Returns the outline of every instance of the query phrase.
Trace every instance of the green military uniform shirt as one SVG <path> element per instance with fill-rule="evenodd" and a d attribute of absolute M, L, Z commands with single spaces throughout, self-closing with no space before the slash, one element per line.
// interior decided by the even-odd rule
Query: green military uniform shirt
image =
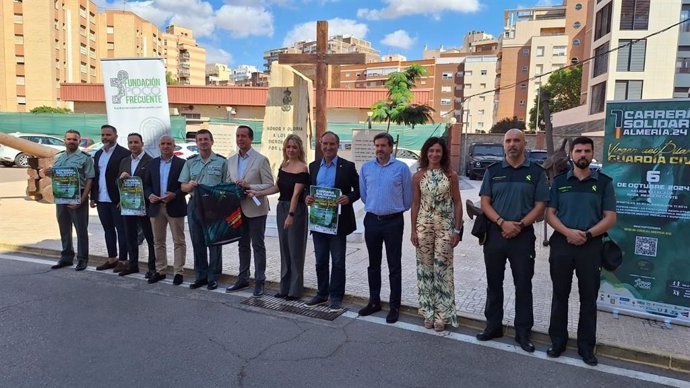
<path fill-rule="evenodd" d="M 612 179 L 603 173 L 596 171 L 592 171 L 589 177 L 581 181 L 576 177 L 571 169 L 566 173 L 561 174 L 555 177 L 551 189 L 548 207 L 556 209 L 556 214 L 559 220 L 568 228 L 580 230 L 588 230 L 599 222 L 603 217 L 603 211 L 616 211 L 616 201 Z"/>
<path fill-rule="evenodd" d="M 480 196 L 490 196 L 492 206 L 499 216 L 508 221 L 519 221 L 533 209 L 536 202 L 547 202 L 549 198 L 549 192 L 547 178 L 542 167 L 526 159 L 520 166 L 513 168 L 505 159 L 501 162 L 496 162 L 486 169 L 483 181 L 479 192 Z"/>
<path fill-rule="evenodd" d="M 214 186 L 226 181 L 225 180 L 227 169 L 227 164 L 225 158 L 212 152 L 208 159 L 205 162 L 200 155 L 196 155 L 187 159 L 180 174 L 178 182 L 187 183 L 190 181 L 195 181 L 201 184 L 209 186 Z"/>
<path fill-rule="evenodd" d="M 84 190 L 86 179 L 93 179 L 95 176 L 94 162 L 91 156 L 78 149 L 75 152 L 70 154 L 65 151 L 58 153 L 54 163 L 53 168 L 76 168 L 78 172 L 81 191 Z"/>

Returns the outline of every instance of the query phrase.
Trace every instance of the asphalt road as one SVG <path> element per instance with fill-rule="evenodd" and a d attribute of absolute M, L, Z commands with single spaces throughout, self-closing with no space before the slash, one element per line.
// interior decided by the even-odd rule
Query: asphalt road
<path fill-rule="evenodd" d="M 470 332 L 455 331 L 451 334 L 439 335 L 421 328 L 418 317 L 406 317 L 396 325 L 385 325 L 383 315 L 363 320 L 350 311 L 331 322 L 240 305 L 249 294 L 235 295 L 172 286 L 170 282 L 149 285 L 141 278 L 124 278 L 91 270 L 76 272 L 70 269 L 50 270 L 48 260 L 11 253 L 0 254 L 0 387 L 54 386 L 161 387 L 165 386 L 314 387 L 420 387 L 443 386 L 495 387 L 522 386 L 570 387 L 595 386 L 654 386 L 659 383 L 688 387 L 680 375 L 604 360 L 596 368 L 586 367 L 580 360 L 562 357 L 555 361 L 547 359 L 542 349 L 531 356 L 514 347 L 510 338 L 478 345 Z"/>

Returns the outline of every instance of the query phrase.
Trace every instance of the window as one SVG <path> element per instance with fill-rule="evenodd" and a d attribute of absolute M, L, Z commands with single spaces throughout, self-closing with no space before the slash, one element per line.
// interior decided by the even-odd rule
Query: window
<path fill-rule="evenodd" d="M 441 99 L 440 101 L 440 105 L 451 105 L 451 99 Z"/>
<path fill-rule="evenodd" d="M 575 29 L 579 29 L 581 27 L 581 23 L 579 21 L 575 21 L 577 22 L 574 22 L 573 27 Z"/>
<path fill-rule="evenodd" d="M 521 68 L 521 72 L 525 73 L 528 72 L 528 66 L 522 66 Z"/>
<path fill-rule="evenodd" d="M 85 46 L 81 45 L 80 48 L 80 54 L 85 55 L 87 55 L 87 48 Z"/>
<path fill-rule="evenodd" d="M 676 73 L 690 73 L 690 46 L 680 46 L 678 49 L 678 57 L 676 61 Z"/>
<path fill-rule="evenodd" d="M 577 3 L 575 6 L 575 10 L 580 10 L 582 9 L 582 5 L 581 3 Z"/>
<path fill-rule="evenodd" d="M 441 92 L 446 93 L 448 93 L 452 91 L 452 87 L 450 86 L 442 86 L 441 88 Z"/>
<path fill-rule="evenodd" d="M 519 102 L 519 106 L 525 106 L 525 102 L 524 100 L 520 100 Z"/>
<path fill-rule="evenodd" d="M 23 35 L 15 35 L 15 44 L 22 44 L 24 43 L 24 39 Z"/>
<path fill-rule="evenodd" d="M 25 77 L 23 76 L 17 76 L 16 79 L 16 85 L 25 85 Z"/>
<path fill-rule="evenodd" d="M 485 89 L 486 87 L 486 83 L 480 83 L 480 87 L 481 89 Z"/>
<path fill-rule="evenodd" d="M 595 85 L 591 89 L 591 93 L 590 114 L 600 113 L 604 111 L 606 99 L 606 83 L 605 81 Z"/>
<path fill-rule="evenodd" d="M 681 21 L 690 19 L 690 4 L 684 4 L 682 6 L 680 19 Z M 690 32 L 690 21 L 684 21 L 680 26 L 680 32 Z"/>
<path fill-rule="evenodd" d="M 20 105 L 26 105 L 26 97 L 24 96 L 17 96 L 17 103 Z"/>
<path fill-rule="evenodd" d="M 465 76 L 472 76 L 472 71 L 465 71 Z"/>
<path fill-rule="evenodd" d="M 552 55 L 556 57 L 559 56 L 565 56 L 566 54 L 567 47 L 565 46 L 554 46 L 553 49 Z"/>
<path fill-rule="evenodd" d="M 543 64 L 537 64 L 535 67 L 535 75 L 541 75 L 543 72 Z"/>
<path fill-rule="evenodd" d="M 597 12 L 596 17 L 594 32 L 595 33 L 594 40 L 596 40 L 602 37 L 610 32 L 611 17 L 612 9 L 612 3 L 609 3 Z"/>
<path fill-rule="evenodd" d="M 484 126 L 484 122 L 477 122 L 477 128 L 483 128 Z"/>
<path fill-rule="evenodd" d="M 620 30 L 647 30 L 649 18 L 650 0 L 622 0 L 621 7 L 621 13 Z"/>
<path fill-rule="evenodd" d="M 21 14 L 14 14 L 14 23 L 17 24 L 23 24 L 23 15 Z"/>
<path fill-rule="evenodd" d="M 483 109 L 479 109 L 477 115 L 479 116 L 483 116 L 485 114 L 485 110 Z"/>
<path fill-rule="evenodd" d="M 485 101 L 486 99 L 486 97 L 484 96 L 479 96 L 479 101 Z"/>
<path fill-rule="evenodd" d="M 673 98 L 689 98 L 690 96 L 690 88 L 686 87 L 675 87 L 674 90 Z"/>
<path fill-rule="evenodd" d="M 523 50 L 522 48 L 522 55 L 525 56 L 529 56 L 529 50 L 528 48 L 524 48 Z"/>
<path fill-rule="evenodd" d="M 351 73 L 347 72 L 345 74 L 346 79 L 347 77 L 348 79 L 351 75 Z"/>
<path fill-rule="evenodd" d="M 114 32 L 114 27 L 112 26 L 107 26 L 106 29 L 106 33 L 109 34 L 113 34 Z"/>
<path fill-rule="evenodd" d="M 25 62 L 25 57 L 23 56 L 16 56 L 16 63 L 19 64 L 24 64 Z"/>
<path fill-rule="evenodd" d="M 544 46 L 538 46 L 536 49 L 536 56 L 539 57 L 543 57 L 544 55 Z"/>
<path fill-rule="evenodd" d="M 487 75 L 487 70 L 481 70 L 480 73 L 482 75 Z"/>
<path fill-rule="evenodd" d="M 107 49 L 110 50 L 114 50 L 114 43 L 110 42 L 108 42 L 107 45 Z"/>
<path fill-rule="evenodd" d="M 643 80 L 620 80 L 615 82 L 614 100 L 636 100 L 642 98 L 642 92 Z"/>
<path fill-rule="evenodd" d="M 608 60 L 609 54 L 607 53 L 609 49 L 609 42 L 607 42 L 595 49 L 595 56 L 593 73 L 593 77 L 606 73 L 608 70 Z"/>
<path fill-rule="evenodd" d="M 632 40 L 621 40 L 619 42 L 619 46 L 617 64 L 617 71 L 644 71 L 646 50 L 646 40 L 641 40 L 631 44 Z"/>
<path fill-rule="evenodd" d="M 442 75 L 442 79 L 445 80 L 453 80 L 453 73 L 448 73 L 444 72 Z"/>
<path fill-rule="evenodd" d="M 467 89 L 471 89 L 471 84 L 464 84 L 464 88 Z"/>
<path fill-rule="evenodd" d="M 572 43 L 572 45 L 576 47 L 580 45 L 581 44 L 581 40 L 579 39 L 574 39 Z"/>

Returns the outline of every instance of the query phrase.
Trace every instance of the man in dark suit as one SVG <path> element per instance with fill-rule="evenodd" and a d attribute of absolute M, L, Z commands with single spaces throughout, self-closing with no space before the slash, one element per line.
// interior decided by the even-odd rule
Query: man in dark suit
<path fill-rule="evenodd" d="M 174 272 L 173 285 L 180 285 L 183 281 L 184 268 L 186 257 L 186 245 L 184 229 L 184 219 L 187 214 L 186 192 L 181 191 L 181 184 L 178 179 L 186 161 L 174 155 L 175 141 L 170 135 L 162 135 L 159 141 L 159 148 L 161 156 L 154 159 L 149 163 L 144 180 L 144 194 L 150 203 L 149 210 L 149 215 L 153 231 L 156 262 L 155 272 L 148 281 L 150 285 L 166 278 L 167 261 L 166 228 L 170 225 L 174 249 Z"/>
<path fill-rule="evenodd" d="M 100 221 L 103 227 L 108 255 L 108 261 L 95 269 L 103 270 L 114 268 L 114 272 L 119 272 L 127 268 L 127 246 L 123 223 L 119 208 L 119 191 L 117 185 L 120 164 L 123 159 L 131 154 L 129 150 L 117 144 L 117 128 L 107 124 L 101 127 L 101 141 L 104 147 L 95 153 L 94 160 L 95 176 L 91 193 L 90 207 L 97 208 Z"/>
<path fill-rule="evenodd" d="M 148 244 L 148 267 L 147 278 L 151 278 L 155 272 L 155 265 L 154 242 L 151 224 L 148 215 L 145 214 L 141 216 L 137 215 L 122 215 L 127 242 L 129 261 L 128 267 L 119 272 L 119 276 L 125 276 L 130 274 L 139 272 L 139 259 L 138 230 L 140 227 Z M 119 170 L 120 174 L 119 179 L 126 179 L 134 176 L 139 177 L 142 181 L 142 191 L 143 189 L 143 180 L 146 174 L 148 164 L 153 158 L 143 151 L 144 142 L 142 136 L 137 133 L 130 133 L 128 136 L 128 145 L 131 155 L 122 159 Z M 149 204 L 145 197 L 144 199 L 147 212 Z"/>
<path fill-rule="evenodd" d="M 321 136 L 320 143 L 323 159 L 312 162 L 309 166 L 311 185 L 339 188 L 342 195 L 337 199 L 337 203 L 341 206 L 336 235 L 317 232 L 312 232 L 315 254 L 318 289 L 317 295 L 307 302 L 306 306 L 312 306 L 324 304 L 330 299 L 329 309 L 334 310 L 342 310 L 342 301 L 345 291 L 345 269 L 346 237 L 356 230 L 356 222 L 353 207 L 353 203 L 360 199 L 359 184 L 359 177 L 354 164 L 338 156 L 339 138 L 335 133 L 328 131 Z M 314 198 L 309 195 L 304 199 L 308 206 L 314 203 Z M 329 283 L 329 253 L 332 259 L 333 265 Z"/>

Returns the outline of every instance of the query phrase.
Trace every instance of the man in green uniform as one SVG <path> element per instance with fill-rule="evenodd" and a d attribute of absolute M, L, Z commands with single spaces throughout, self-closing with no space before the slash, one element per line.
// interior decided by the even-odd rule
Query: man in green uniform
<path fill-rule="evenodd" d="M 88 214 L 89 208 L 88 199 L 95 173 L 93 159 L 87 154 L 82 152 L 79 148 L 81 137 L 79 132 L 75 130 L 68 130 L 65 134 L 64 139 L 66 150 L 58 154 L 52 167 L 48 167 L 42 170 L 45 176 L 52 176 L 54 168 L 77 168 L 81 195 L 79 204 L 56 204 L 56 213 L 62 244 L 61 258 L 50 268 L 57 269 L 72 265 L 75 254 L 72 238 L 72 224 L 75 228 L 77 236 L 77 257 L 78 261 L 75 271 L 81 271 L 87 268 L 89 253 L 88 230 Z"/>
<path fill-rule="evenodd" d="M 203 129 L 196 132 L 196 143 L 199 149 L 199 155 L 191 157 L 186 161 L 179 178 L 181 191 L 194 194 L 195 187 L 201 184 L 209 186 L 214 186 L 224 182 L 227 171 L 226 159 L 212 152 L 213 136 L 210 131 Z M 222 270 L 222 245 L 206 247 L 202 226 L 195 208 L 194 201 L 190 200 L 188 207 L 188 220 L 194 255 L 195 282 L 189 285 L 192 290 L 207 284 L 209 291 L 218 288 L 217 282 Z"/>
<path fill-rule="evenodd" d="M 589 167 L 593 156 L 593 140 L 586 137 L 578 137 L 571 143 L 570 154 L 573 168 L 564 173 L 555 177 L 552 185 L 546 220 L 555 229 L 550 239 L 550 272 L 553 285 L 553 292 L 549 333 L 553 344 L 547 351 L 548 357 L 558 357 L 565 350 L 568 339 L 568 300 L 571 289 L 573 269 L 577 275 L 580 300 L 580 308 L 577 338 L 578 352 L 585 363 L 592 366 L 597 365 L 598 361 L 594 354 L 594 349 L 596 342 L 596 321 L 597 315 L 596 302 L 599 290 L 602 242 L 602 235 L 616 224 L 616 201 L 612 179 L 598 171 L 591 171 Z"/>
<path fill-rule="evenodd" d="M 487 230 L 487 239 L 484 245 L 484 255 L 487 277 L 487 296 L 485 310 L 485 316 L 487 321 L 485 330 L 477 335 L 477 340 L 484 341 L 503 336 L 503 284 L 506 258 L 509 262 L 515 285 L 515 340 L 524 351 L 533 352 L 535 348 L 530 339 L 533 317 L 532 277 L 534 273 L 535 241 L 534 229 L 532 225 L 543 211 L 549 195 L 547 180 L 544 170 L 538 165 L 526 159 L 524 150 L 526 144 L 524 134 L 520 129 L 509 129 L 504 136 L 505 160 L 490 165 L 486 170 L 480 192 L 482 210 L 489 222 Z"/>

